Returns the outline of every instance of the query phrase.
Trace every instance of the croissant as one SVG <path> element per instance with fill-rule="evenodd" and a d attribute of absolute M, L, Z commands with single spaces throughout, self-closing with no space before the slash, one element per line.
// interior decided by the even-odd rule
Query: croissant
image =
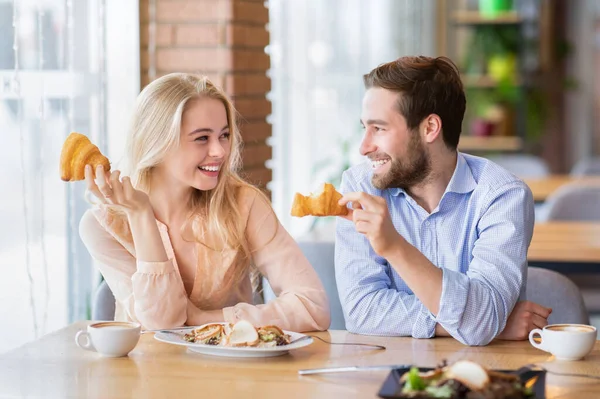
<path fill-rule="evenodd" d="M 344 206 L 338 204 L 338 201 L 342 198 L 342 194 L 336 191 L 333 185 L 329 183 L 325 183 L 322 192 L 308 196 L 296 193 L 294 199 L 291 212 L 291 216 L 302 217 L 307 215 L 320 216 L 340 216 L 348 214 L 348 209 Z"/>
<path fill-rule="evenodd" d="M 105 171 L 110 171 L 110 163 L 107 157 L 102 154 L 96 145 L 92 144 L 90 140 L 85 135 L 73 132 L 68 136 L 63 145 L 60 160 L 60 173 L 62 181 L 76 181 L 85 179 L 84 170 L 86 164 L 91 165 L 94 171 L 98 165 L 102 165 Z"/>

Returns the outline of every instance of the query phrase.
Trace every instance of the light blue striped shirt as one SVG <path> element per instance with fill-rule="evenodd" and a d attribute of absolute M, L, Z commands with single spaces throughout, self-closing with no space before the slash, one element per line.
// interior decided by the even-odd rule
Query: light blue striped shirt
<path fill-rule="evenodd" d="M 526 184 L 499 166 L 486 159 L 458 152 L 457 166 L 437 208 L 430 214 L 403 190 L 398 188 L 376 190 L 371 183 L 372 172 L 370 162 L 350 168 L 343 174 L 341 192 L 363 192 L 385 198 L 394 225 L 397 231 L 435 265 L 443 270 L 443 283 L 439 310 L 437 318 L 426 308 L 385 259 L 375 254 L 366 237 L 356 231 L 353 223 L 339 217 L 337 223 L 335 258 L 336 281 L 348 331 L 360 334 L 425 338 L 434 337 L 437 322 L 456 339 L 467 345 L 486 345 L 504 329 L 508 317 L 518 299 L 524 297 L 527 271 L 527 250 L 532 237 L 534 221 L 534 204 L 531 192 Z"/>

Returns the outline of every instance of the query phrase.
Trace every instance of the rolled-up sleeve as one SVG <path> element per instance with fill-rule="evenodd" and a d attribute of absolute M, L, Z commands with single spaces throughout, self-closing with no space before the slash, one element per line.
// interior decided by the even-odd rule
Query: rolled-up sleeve
<path fill-rule="evenodd" d="M 393 271 L 385 260 L 374 253 L 366 237 L 357 232 L 353 223 L 338 217 L 336 232 L 335 261 L 336 281 L 347 330 L 354 333 L 369 335 L 396 336 L 411 336 L 417 338 L 429 338 L 435 335 L 435 322 L 432 315 L 416 296 L 410 292 L 400 291 L 396 289 L 390 276 Z M 360 190 L 352 186 L 344 173 L 340 192 L 345 193 Z"/>
<path fill-rule="evenodd" d="M 533 234 L 534 214 L 533 198 L 528 187 L 523 182 L 513 182 L 490 193 L 485 210 L 478 223 L 478 238 L 475 243 L 467 274 L 443 268 L 443 281 L 439 312 L 435 319 L 455 338 L 466 345 L 485 345 L 495 338 L 503 330 L 525 284 L 527 269 L 527 251 Z"/>
<path fill-rule="evenodd" d="M 253 252 L 252 260 L 258 269 L 267 279 L 277 298 L 264 305 L 255 305 L 243 303 L 223 309 L 226 322 L 234 322 L 244 319 L 256 325 L 274 324 L 288 330 L 300 332 L 306 331 L 325 330 L 330 326 L 330 313 L 328 299 L 319 277 L 302 252 L 298 245 L 279 222 L 270 205 L 265 199 L 254 193 L 249 213 L 246 234 Z"/>
<path fill-rule="evenodd" d="M 129 320 L 140 322 L 144 328 L 155 329 L 183 326 L 187 318 L 187 296 L 181 279 L 175 268 L 172 260 L 161 262 L 150 262 L 136 261 L 135 257 L 114 238 L 100 223 L 91 211 L 87 211 L 83 216 L 80 222 L 79 229 L 80 236 L 116 299 L 126 313 Z"/>

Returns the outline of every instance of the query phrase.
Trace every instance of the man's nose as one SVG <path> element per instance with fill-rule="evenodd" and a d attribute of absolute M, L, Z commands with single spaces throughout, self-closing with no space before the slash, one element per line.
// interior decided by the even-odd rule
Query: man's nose
<path fill-rule="evenodd" d="M 371 137 L 369 133 L 366 133 L 361 143 L 359 150 L 361 155 L 365 156 L 370 153 L 374 152 L 376 150 L 376 146 L 373 143 Z"/>

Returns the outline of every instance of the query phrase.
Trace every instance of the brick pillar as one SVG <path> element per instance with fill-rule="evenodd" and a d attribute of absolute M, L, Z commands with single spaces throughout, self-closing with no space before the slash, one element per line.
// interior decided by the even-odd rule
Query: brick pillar
<path fill-rule="evenodd" d="M 270 80 L 266 74 L 271 62 L 264 49 L 269 42 L 269 35 L 266 26 L 269 16 L 263 0 L 155 0 L 155 19 L 156 25 L 154 62 L 157 77 L 173 72 L 190 72 L 206 74 L 216 84 L 222 87 L 232 99 L 241 117 L 239 122 L 245 145 L 243 157 L 245 175 L 250 182 L 264 187 L 272 178 L 271 170 L 264 163 L 271 158 L 272 152 L 266 141 L 271 135 L 271 126 L 265 119 L 271 112 L 271 103 L 265 98 L 270 88 Z M 149 73 L 150 62 L 148 48 L 150 12 L 149 0 L 140 0 L 141 83 L 143 88 L 150 80 Z"/>

